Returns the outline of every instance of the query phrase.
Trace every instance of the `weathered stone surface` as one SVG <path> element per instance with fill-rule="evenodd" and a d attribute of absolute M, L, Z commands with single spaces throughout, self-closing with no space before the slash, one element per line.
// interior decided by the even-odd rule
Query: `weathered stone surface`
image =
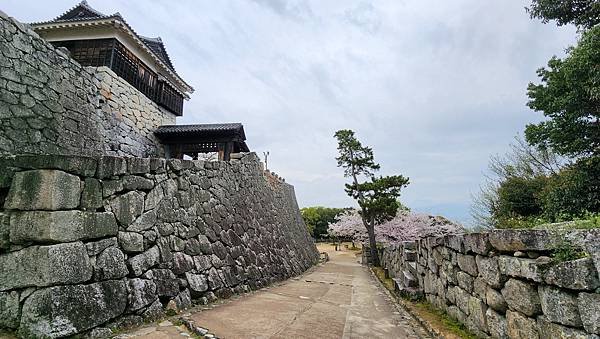
<path fill-rule="evenodd" d="M 487 303 L 491 308 L 495 310 L 503 313 L 507 310 L 508 306 L 504 298 L 500 292 L 490 287 L 488 287 L 486 293 L 486 299 Z"/>
<path fill-rule="evenodd" d="M 544 275 L 544 281 L 548 284 L 576 290 L 593 290 L 600 287 L 600 281 L 595 267 L 591 258 L 587 257 L 581 259 L 559 263 L 553 265 L 547 269 Z"/>
<path fill-rule="evenodd" d="M 599 337 L 588 334 L 585 331 L 563 326 L 550 322 L 547 318 L 543 316 L 539 316 L 537 320 L 539 331 L 540 338 L 550 338 L 573 339 L 596 339 Z"/>
<path fill-rule="evenodd" d="M 116 235 L 118 231 L 118 227 L 113 214 L 109 212 L 85 212 L 74 210 L 69 211 L 31 211 L 14 213 L 10 219 L 10 242 L 17 244 L 31 242 L 49 243 L 58 242 L 70 242 L 78 240 L 84 240 Z"/>
<path fill-rule="evenodd" d="M 499 256 L 498 261 L 500 273 L 510 276 L 528 279 L 537 282 L 543 282 L 542 271 L 538 263 L 535 259 L 530 259 L 513 257 L 509 256 Z"/>
<path fill-rule="evenodd" d="M 122 195 L 112 200 L 110 204 L 111 208 L 115 215 L 119 223 L 124 226 L 129 226 L 136 218 L 142 214 L 143 210 L 144 199 L 143 195 L 135 191 L 133 191 Z"/>
<path fill-rule="evenodd" d="M 590 293 L 580 292 L 578 298 L 578 308 L 581 320 L 586 331 L 591 333 L 600 334 L 600 294 L 596 293 Z"/>
<path fill-rule="evenodd" d="M 142 235 L 138 233 L 132 232 L 118 232 L 118 241 L 120 246 L 125 252 L 129 253 L 144 252 L 144 240 Z"/>
<path fill-rule="evenodd" d="M 127 290 L 124 281 L 107 281 L 86 285 L 59 286 L 42 289 L 35 292 L 26 300 L 23 306 L 19 333 L 27 337 L 49 337 L 53 338 L 72 335 L 97 326 L 124 313 L 127 301 Z"/>
<path fill-rule="evenodd" d="M 128 286 L 127 309 L 129 311 L 134 311 L 142 308 L 154 302 L 157 298 L 157 287 L 155 283 L 151 280 L 136 278 L 128 280 L 127 288 Z"/>
<path fill-rule="evenodd" d="M 470 255 L 457 254 L 457 258 L 458 264 L 461 270 L 469 274 L 475 278 L 478 274 L 477 266 L 476 261 L 474 256 Z"/>
<path fill-rule="evenodd" d="M 486 316 L 487 307 L 484 302 L 479 299 L 475 297 L 470 297 L 468 302 L 469 314 L 468 318 L 474 323 L 476 327 L 480 330 L 484 332 L 488 332 L 488 326 Z"/>
<path fill-rule="evenodd" d="M 206 276 L 199 274 L 195 274 L 187 272 L 186 271 L 185 275 L 189 285 L 190 290 L 193 296 L 195 292 L 198 293 L 204 292 L 208 290 L 209 286 L 208 287 L 208 282 Z"/>
<path fill-rule="evenodd" d="M 97 162 L 96 159 L 89 157 L 69 155 L 45 154 L 18 154 L 14 160 L 14 166 L 26 169 L 55 169 L 83 176 L 93 176 L 96 171 Z"/>
<path fill-rule="evenodd" d="M 499 269 L 498 263 L 498 259 L 495 257 L 485 257 L 477 254 L 476 259 L 479 275 L 486 281 L 486 283 L 494 288 L 501 288 L 505 280 L 502 276 Z"/>
<path fill-rule="evenodd" d="M 469 314 L 469 302 L 471 295 L 467 292 L 459 287 L 455 287 L 454 292 L 455 296 L 456 304 L 461 311 L 467 315 Z"/>
<path fill-rule="evenodd" d="M 179 275 L 192 270 L 194 267 L 194 263 L 193 258 L 189 255 L 188 255 L 184 253 L 178 252 L 173 254 L 173 269 L 172 267 L 173 272 L 177 275 Z"/>
<path fill-rule="evenodd" d="M 33 170 L 15 173 L 13 181 L 4 205 L 5 209 L 24 210 L 56 210 L 77 208 L 80 201 L 80 179 L 76 176 L 57 170 Z"/>
<path fill-rule="evenodd" d="M 508 310 L 506 314 L 507 322 L 507 330 L 509 338 L 513 339 L 522 338 L 535 339 L 540 338 L 537 327 L 536 320 L 527 317 L 518 312 Z"/>
<path fill-rule="evenodd" d="M 8 214 L 0 213 L 0 252 L 4 249 L 8 249 L 10 246 L 10 217 Z"/>
<path fill-rule="evenodd" d="M 147 277 L 152 279 L 156 285 L 156 291 L 158 296 L 162 297 L 166 296 L 171 297 L 175 297 L 179 292 L 179 286 L 177 278 L 170 269 L 153 269 L 149 277 Z"/>
<path fill-rule="evenodd" d="M 19 325 L 21 313 L 20 309 L 19 300 L 19 293 L 15 291 L 9 292 L 0 292 L 0 328 L 4 327 L 5 328 L 16 329 Z"/>
<path fill-rule="evenodd" d="M 463 241 L 465 251 L 471 252 L 477 254 L 484 255 L 488 254 L 492 247 L 489 241 L 489 233 L 470 233 L 462 236 L 462 243 Z"/>
<path fill-rule="evenodd" d="M 486 312 L 486 317 L 489 330 L 490 336 L 495 339 L 509 339 L 508 335 L 507 322 L 506 318 L 502 315 L 489 308 L 488 308 Z"/>
<path fill-rule="evenodd" d="M 539 292 L 543 314 L 548 320 L 552 322 L 574 327 L 580 327 L 582 324 L 579 314 L 577 300 L 577 296 L 566 292 L 558 288 L 550 286 L 539 286 Z"/>
<path fill-rule="evenodd" d="M 489 240 L 494 248 L 500 251 L 539 251 L 550 250 L 556 247 L 556 241 L 547 231 L 543 230 L 495 230 L 490 233 Z"/>
<path fill-rule="evenodd" d="M 125 263 L 125 256 L 117 247 L 109 247 L 97 256 L 94 273 L 94 280 L 101 280 L 118 279 L 127 276 L 129 272 Z"/>
<path fill-rule="evenodd" d="M 193 257 L 195 268 L 198 272 L 202 272 L 212 267 L 212 263 L 211 258 L 209 255 L 199 255 Z"/>
<path fill-rule="evenodd" d="M 186 290 L 181 291 L 175 299 L 175 303 L 178 309 L 181 310 L 189 308 L 192 305 L 190 292 L 188 289 L 184 289 Z"/>
<path fill-rule="evenodd" d="M 160 252 L 158 246 L 155 246 L 144 252 L 128 259 L 128 264 L 134 276 L 139 276 L 152 267 L 159 263 L 160 256 Z"/>
<path fill-rule="evenodd" d="M 147 308 L 142 314 L 143 320 L 147 322 L 151 321 L 155 321 L 158 320 L 163 317 L 164 313 L 163 312 L 163 306 L 159 299 L 155 301 L 149 306 Z"/>
<path fill-rule="evenodd" d="M 92 178 L 86 178 L 83 185 L 83 189 L 81 195 L 81 200 L 80 205 L 82 209 L 87 210 L 95 210 L 98 208 L 102 207 L 102 185 L 99 180 Z"/>
<path fill-rule="evenodd" d="M 111 237 L 113 238 L 108 238 L 97 241 L 91 242 L 86 243 L 86 248 L 89 256 L 93 256 L 97 255 L 107 248 L 110 247 L 117 246 L 117 238 L 115 237 Z"/>
<path fill-rule="evenodd" d="M 460 287 L 466 291 L 466 292 L 471 293 L 473 292 L 473 284 L 474 280 L 472 276 L 464 272 L 461 271 L 457 273 L 457 279 L 459 287 Z"/>
<path fill-rule="evenodd" d="M 98 159 L 98 164 L 97 168 L 96 177 L 101 179 L 108 178 L 126 173 L 127 169 L 127 164 L 125 159 L 123 158 L 111 156 L 103 156 Z"/>
<path fill-rule="evenodd" d="M 139 176 L 130 175 L 123 177 L 123 185 L 125 190 L 151 190 L 154 186 L 154 185 L 153 181 Z"/>
<path fill-rule="evenodd" d="M 219 275 L 217 270 L 215 268 L 211 268 L 208 272 L 208 278 L 209 286 L 211 290 L 216 290 L 222 287 L 223 283 Z"/>
<path fill-rule="evenodd" d="M 56 284 L 69 284 L 85 282 L 91 279 L 92 274 L 92 270 L 85 246 L 80 242 L 68 243 L 49 246 L 33 246 L 15 252 L 11 252 L 0 256 L 0 291 L 31 286 L 46 286 Z"/>
<path fill-rule="evenodd" d="M 127 229 L 128 231 L 139 232 L 148 230 L 154 227 L 156 223 L 157 219 L 156 212 L 153 210 L 144 213 L 133 222 Z"/>
<path fill-rule="evenodd" d="M 542 312 L 541 304 L 536 285 L 514 279 L 510 279 L 505 285 L 505 286 L 501 291 L 502 295 L 507 303 L 509 308 L 512 310 L 518 311 L 528 316 L 534 316 Z"/>

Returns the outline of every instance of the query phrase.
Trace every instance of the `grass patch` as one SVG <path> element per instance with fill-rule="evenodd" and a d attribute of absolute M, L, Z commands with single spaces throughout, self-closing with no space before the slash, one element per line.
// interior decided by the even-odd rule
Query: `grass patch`
<path fill-rule="evenodd" d="M 445 339 L 477 339 L 477 336 L 471 333 L 463 324 L 452 318 L 442 311 L 437 309 L 429 303 L 424 301 L 415 302 L 400 298 L 398 302 L 423 321 L 427 323 L 430 328 L 432 328 Z M 372 267 L 373 272 L 382 283 L 392 294 L 398 298 L 395 292 L 395 286 L 394 281 L 390 278 L 385 278 L 385 273 L 383 268 L 379 267 Z"/>
<path fill-rule="evenodd" d="M 434 306 L 427 302 L 423 301 L 424 302 L 412 303 L 417 312 L 420 316 L 437 325 L 441 325 L 444 329 L 454 335 L 454 338 L 469 339 L 477 339 L 477 336 L 471 333 L 465 326 L 465 325 L 452 318 L 442 311 L 435 308 Z M 445 335 L 445 337 L 450 338 L 451 336 Z"/>
<path fill-rule="evenodd" d="M 385 278 L 385 273 L 383 268 L 379 267 L 373 267 L 372 269 L 378 278 L 384 285 L 389 291 L 394 292 L 395 290 L 395 286 L 394 281 L 390 278 Z"/>

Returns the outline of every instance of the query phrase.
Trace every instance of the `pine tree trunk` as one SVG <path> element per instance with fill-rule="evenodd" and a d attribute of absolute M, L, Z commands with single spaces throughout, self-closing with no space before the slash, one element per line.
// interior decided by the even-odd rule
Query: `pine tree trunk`
<path fill-rule="evenodd" d="M 374 230 L 374 220 L 373 220 L 369 223 L 365 221 L 365 225 L 368 231 L 369 243 L 372 264 L 375 266 L 379 266 L 379 261 Z"/>

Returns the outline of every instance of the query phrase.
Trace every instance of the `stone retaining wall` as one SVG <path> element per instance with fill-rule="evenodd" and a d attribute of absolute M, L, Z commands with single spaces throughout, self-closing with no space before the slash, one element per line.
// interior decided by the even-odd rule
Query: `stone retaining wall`
<path fill-rule="evenodd" d="M 0 215 L 0 327 L 15 330 L 24 337 L 61 337 L 83 332 L 98 327 L 117 327 L 156 318 L 165 306 L 183 308 L 190 306 L 193 300 L 204 303 L 261 287 L 301 273 L 318 261 L 319 255 L 300 216 L 292 186 L 266 177 L 255 154 L 251 153 L 230 162 L 211 162 L 139 158 L 23 155 L 0 157 Z"/>
<path fill-rule="evenodd" d="M 433 238 L 386 247 L 381 252 L 383 265 L 394 279 L 400 293 L 409 296 L 423 296 L 433 305 L 464 324 L 481 338 L 600 338 L 600 231 L 552 232 L 539 230 L 497 230 L 492 232 Z M 588 256 L 575 260 L 559 261 L 551 257 L 558 250 L 584 249 Z"/>
<path fill-rule="evenodd" d="M 162 109 L 106 67 L 83 67 L 74 60 L 48 43 L 29 28 L 0 12 L 0 154 L 22 154 L 26 153 L 41 154 L 109 155 L 142 157 L 155 156 L 164 156 L 164 150 L 153 133 L 159 125 L 175 123 L 175 116 Z"/>

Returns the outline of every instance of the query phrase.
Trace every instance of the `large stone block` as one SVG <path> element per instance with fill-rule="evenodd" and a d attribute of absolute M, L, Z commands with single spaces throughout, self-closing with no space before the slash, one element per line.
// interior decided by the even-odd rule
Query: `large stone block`
<path fill-rule="evenodd" d="M 128 259 L 128 264 L 134 276 L 140 276 L 149 269 L 154 266 L 158 264 L 160 260 L 160 251 L 157 245 L 153 247 L 142 253 Z"/>
<path fill-rule="evenodd" d="M 9 292 L 0 292 L 0 328 L 5 328 L 16 329 L 19 325 L 21 313 L 20 309 L 19 300 L 19 293 L 15 291 Z"/>
<path fill-rule="evenodd" d="M 457 259 L 458 265 L 462 271 L 466 272 L 475 278 L 478 274 L 477 266 L 476 262 L 475 257 L 476 256 L 460 254 L 461 253 L 457 254 Z"/>
<path fill-rule="evenodd" d="M 544 281 L 548 284 L 570 289 L 579 290 L 593 290 L 600 287 L 600 282 L 597 271 L 590 257 L 555 264 L 547 269 L 544 275 Z"/>
<path fill-rule="evenodd" d="M 25 300 L 23 307 L 19 333 L 25 337 L 46 338 L 57 338 L 76 334 L 104 323 L 120 315 L 124 312 L 127 302 L 127 290 L 124 281 L 107 281 L 86 285 L 58 286 L 38 290 Z"/>
<path fill-rule="evenodd" d="M 151 280 L 136 278 L 129 280 L 127 285 L 128 291 L 128 298 L 127 308 L 128 312 L 138 310 L 154 302 L 157 298 L 157 288 L 155 283 Z"/>
<path fill-rule="evenodd" d="M 156 285 L 157 289 L 157 295 L 161 297 L 166 296 L 170 297 L 174 297 L 178 295 L 179 291 L 179 285 L 178 280 L 171 270 L 167 269 L 153 269 L 143 276 L 153 280 Z"/>
<path fill-rule="evenodd" d="M 19 155 L 14 158 L 14 166 L 27 169 L 55 169 L 83 176 L 93 176 L 96 171 L 97 161 L 95 158 L 82 156 L 56 155 L 45 155 L 38 154 L 34 155 Z"/>
<path fill-rule="evenodd" d="M 68 242 L 98 238 L 115 235 L 119 231 L 113 214 L 109 212 L 88 212 L 72 210 L 70 211 L 36 211 L 20 212 L 12 214 L 10 221 L 10 238 L 11 242 L 16 244 L 32 242 L 48 243 L 57 242 Z"/>
<path fill-rule="evenodd" d="M 144 248 L 144 240 L 142 235 L 138 233 L 134 232 L 118 232 L 118 241 L 120 246 L 124 251 L 128 253 L 143 252 Z"/>
<path fill-rule="evenodd" d="M 10 246 L 10 217 L 8 214 L 0 213 L 0 252 L 5 249 L 8 249 Z"/>
<path fill-rule="evenodd" d="M 76 242 L 47 246 L 33 246 L 18 251 L 0 255 L 0 291 L 31 286 L 47 286 L 57 284 L 71 284 L 84 282 L 90 280 L 92 275 L 92 270 L 85 246 L 80 242 Z"/>
<path fill-rule="evenodd" d="M 583 292 L 579 293 L 578 300 L 578 306 L 580 317 L 582 321 L 583 325 L 587 332 L 598 334 L 600 335 L 600 294 L 596 293 L 587 293 Z"/>
<path fill-rule="evenodd" d="M 550 286 L 539 286 L 539 292 L 543 314 L 548 320 L 552 322 L 574 327 L 580 327 L 582 324 L 579 314 L 576 295 L 568 293 L 558 288 Z"/>
<path fill-rule="evenodd" d="M 96 177 L 100 179 L 108 178 L 126 173 L 127 169 L 127 163 L 125 158 L 116 157 L 110 156 L 104 156 L 99 158 L 97 168 Z"/>
<path fill-rule="evenodd" d="M 506 314 L 507 322 L 507 330 L 509 338 L 514 339 L 536 339 L 540 338 L 537 325 L 536 320 L 528 317 L 518 312 L 508 310 Z"/>
<path fill-rule="evenodd" d="M 498 261 L 500 273 L 508 276 L 528 279 L 537 282 L 543 282 L 542 271 L 539 266 L 535 259 L 520 258 L 509 256 L 499 256 Z"/>
<path fill-rule="evenodd" d="M 208 281 L 205 275 L 197 274 L 186 272 L 185 274 L 192 296 L 194 296 L 194 294 L 199 295 L 203 292 L 205 292 L 209 289 L 208 282 Z"/>
<path fill-rule="evenodd" d="M 86 178 L 83 184 L 83 189 L 81 195 L 81 208 L 87 210 L 95 210 L 102 207 L 102 185 L 100 181 L 96 179 L 90 178 Z"/>
<path fill-rule="evenodd" d="M 538 326 L 540 338 L 549 338 L 572 339 L 597 339 L 600 337 L 593 335 L 591 335 L 582 330 L 572 328 L 563 326 L 550 322 L 547 318 L 543 316 L 539 316 L 537 319 Z"/>
<path fill-rule="evenodd" d="M 510 309 L 521 312 L 528 316 L 534 316 L 542 312 L 541 304 L 536 285 L 514 279 L 510 279 L 505 285 L 501 292 Z"/>
<path fill-rule="evenodd" d="M 490 287 L 488 287 L 486 291 L 486 301 L 489 306 L 493 309 L 500 312 L 504 313 L 506 311 L 508 306 L 504 298 L 500 292 Z"/>
<path fill-rule="evenodd" d="M 457 276 L 458 286 L 463 289 L 469 293 L 472 293 L 473 291 L 474 278 L 470 275 L 464 272 L 460 271 L 457 274 Z"/>
<path fill-rule="evenodd" d="M 144 199 L 143 195 L 135 191 L 132 191 L 117 197 L 110 202 L 111 208 L 120 224 L 126 227 L 130 225 L 136 218 L 142 214 L 143 210 L 144 203 Z"/>
<path fill-rule="evenodd" d="M 501 288 L 506 279 L 502 275 L 500 272 L 497 257 L 488 257 L 477 255 L 476 259 L 479 275 L 483 278 L 486 283 L 494 288 Z"/>
<path fill-rule="evenodd" d="M 489 241 L 489 233 L 472 233 L 463 235 L 463 242 L 465 251 L 470 252 L 481 255 L 487 255 L 492 248 L 492 247 Z"/>
<path fill-rule="evenodd" d="M 506 318 L 502 315 L 489 308 L 488 308 L 486 312 L 486 317 L 490 335 L 494 339 L 509 339 L 508 335 L 507 322 Z"/>
<path fill-rule="evenodd" d="M 556 243 L 555 238 L 550 235 L 548 231 L 542 230 L 495 230 L 490 233 L 489 240 L 494 248 L 500 251 L 539 251 L 550 250 L 556 247 Z"/>
<path fill-rule="evenodd" d="M 19 172 L 14 175 L 13 181 L 4 205 L 5 209 L 24 210 L 56 210 L 73 209 L 79 207 L 81 183 L 78 177 L 58 170 L 32 170 L 30 171 Z"/>
<path fill-rule="evenodd" d="M 97 281 L 101 280 L 118 279 L 127 276 L 129 272 L 125 263 L 125 256 L 117 247 L 109 247 L 97 256 L 94 273 L 94 279 Z"/>
<path fill-rule="evenodd" d="M 468 306 L 469 310 L 469 315 L 468 317 L 473 324 L 480 330 L 484 332 L 488 332 L 488 327 L 486 315 L 487 307 L 484 302 L 477 298 L 473 296 L 469 298 Z"/>

